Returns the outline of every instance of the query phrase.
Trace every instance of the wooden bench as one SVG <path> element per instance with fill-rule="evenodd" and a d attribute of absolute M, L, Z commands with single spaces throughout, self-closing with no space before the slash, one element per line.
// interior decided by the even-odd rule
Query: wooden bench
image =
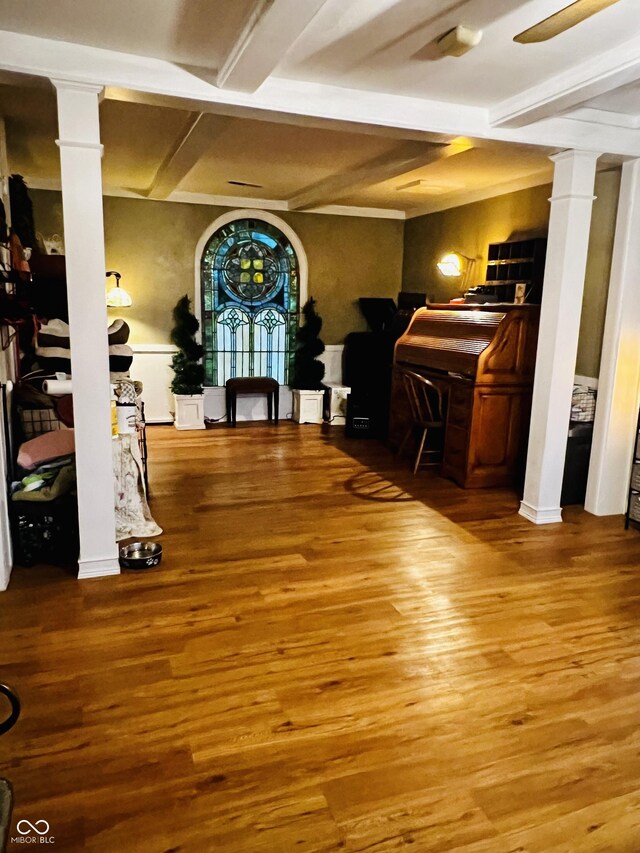
<path fill-rule="evenodd" d="M 236 404 L 238 395 L 258 395 L 267 394 L 268 416 L 270 422 L 273 418 L 274 423 L 278 423 L 279 388 L 279 384 L 275 379 L 268 377 L 237 377 L 226 380 L 226 398 L 227 420 L 232 426 L 236 427 Z"/>

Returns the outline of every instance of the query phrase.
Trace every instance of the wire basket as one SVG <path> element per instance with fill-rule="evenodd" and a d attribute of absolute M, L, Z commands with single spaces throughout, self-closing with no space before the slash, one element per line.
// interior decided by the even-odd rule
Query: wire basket
<path fill-rule="evenodd" d="M 571 420 L 579 422 L 592 422 L 595 416 L 596 390 L 587 386 L 578 385 L 574 385 L 573 389 L 571 407 Z"/>
<path fill-rule="evenodd" d="M 637 522 L 640 522 L 640 495 L 633 494 L 630 496 L 629 507 L 629 518 Z"/>
<path fill-rule="evenodd" d="M 31 439 L 44 433 L 67 428 L 58 417 L 54 408 L 48 409 L 26 408 L 19 407 L 18 411 L 21 424 L 25 439 Z"/>

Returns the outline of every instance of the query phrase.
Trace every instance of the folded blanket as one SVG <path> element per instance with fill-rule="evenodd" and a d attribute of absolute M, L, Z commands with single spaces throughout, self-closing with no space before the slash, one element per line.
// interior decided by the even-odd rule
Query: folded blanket
<path fill-rule="evenodd" d="M 110 372 L 116 372 L 123 373 L 130 369 L 133 359 L 133 351 L 131 347 L 125 344 L 113 345 L 109 347 L 109 360 Z"/>
<path fill-rule="evenodd" d="M 75 449 L 74 436 L 74 429 L 64 429 L 44 433 L 22 444 L 19 450 L 17 461 L 19 466 L 30 471 L 48 461 L 73 453 Z"/>
<path fill-rule="evenodd" d="M 127 323 L 122 319 L 117 319 L 112 322 L 108 328 L 108 334 L 109 346 L 126 344 L 128 340 L 130 332 L 130 329 Z"/>
<path fill-rule="evenodd" d="M 11 495 L 11 501 L 51 501 L 65 494 L 71 493 L 76 487 L 76 474 L 75 461 L 66 464 L 59 468 L 29 475 L 22 480 L 23 487 Z"/>
<path fill-rule="evenodd" d="M 43 348 L 61 348 L 69 350 L 70 345 L 69 334 L 69 325 L 61 319 L 52 319 L 46 324 L 42 325 L 37 334 L 37 342 L 36 349 Z"/>

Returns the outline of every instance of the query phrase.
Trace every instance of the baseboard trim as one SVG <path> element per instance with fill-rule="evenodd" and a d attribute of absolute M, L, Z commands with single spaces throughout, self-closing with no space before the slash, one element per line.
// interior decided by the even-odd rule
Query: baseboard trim
<path fill-rule="evenodd" d="M 538 525 L 543 524 L 562 523 L 562 511 L 560 507 L 547 508 L 543 509 L 537 508 L 522 501 L 519 510 L 519 514 L 533 523 Z"/>
<path fill-rule="evenodd" d="M 111 576 L 120 574 L 120 568 L 117 556 L 112 558 L 94 559 L 85 560 L 79 559 L 78 563 L 79 567 L 78 575 L 78 579 L 84 579 Z"/>

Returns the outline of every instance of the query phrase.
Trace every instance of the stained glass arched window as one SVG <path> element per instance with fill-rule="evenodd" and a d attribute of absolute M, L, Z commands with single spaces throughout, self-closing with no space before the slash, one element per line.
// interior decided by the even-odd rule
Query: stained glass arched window
<path fill-rule="evenodd" d="M 224 385 L 228 378 L 246 376 L 271 376 L 283 385 L 289 381 L 295 332 L 298 324 L 299 294 L 299 261 L 291 242 L 275 225 L 260 219 L 245 218 L 231 221 L 215 231 L 206 243 L 201 259 L 202 338 L 204 349 L 205 381 L 207 385 Z"/>

